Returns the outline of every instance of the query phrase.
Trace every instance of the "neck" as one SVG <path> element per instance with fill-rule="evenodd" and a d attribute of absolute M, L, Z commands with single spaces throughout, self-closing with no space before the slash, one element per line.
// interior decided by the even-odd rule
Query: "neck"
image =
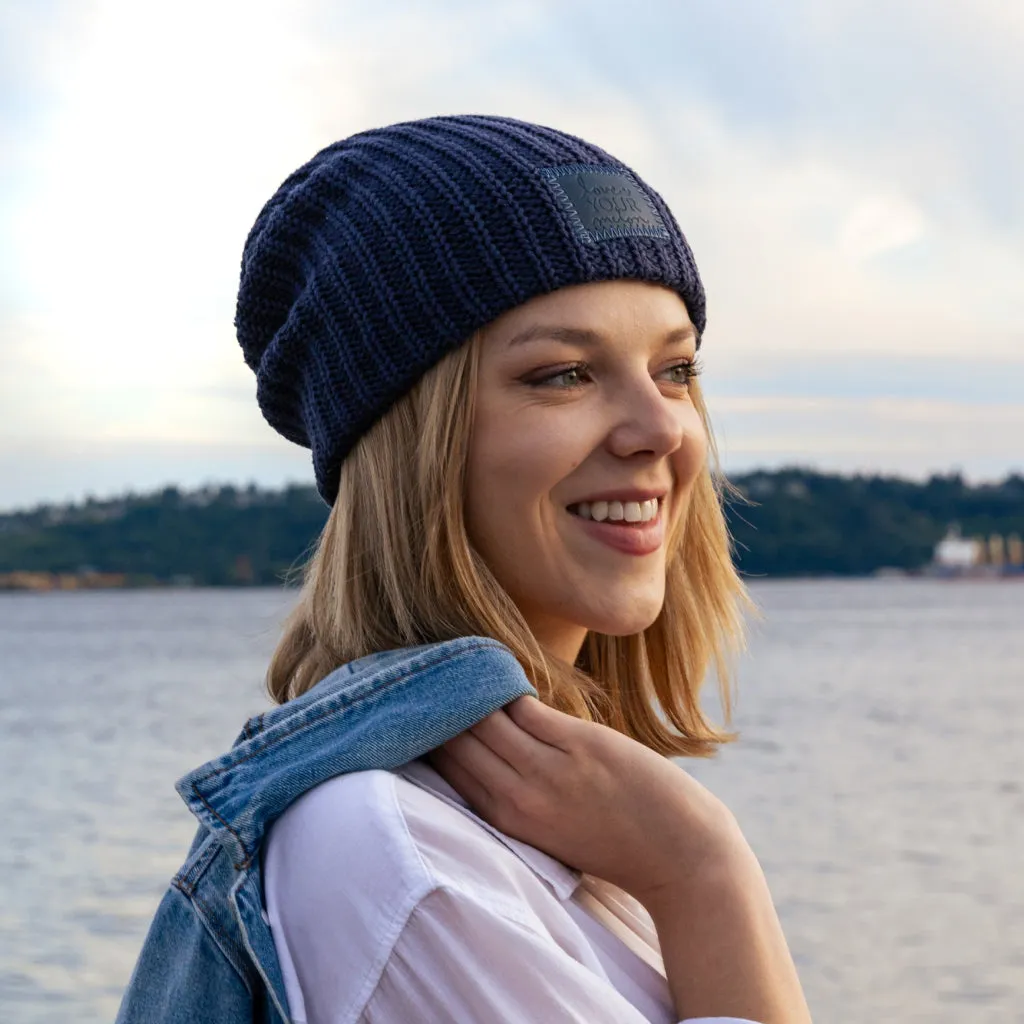
<path fill-rule="evenodd" d="M 539 628 L 531 623 L 531 630 L 546 655 L 572 666 L 576 663 L 588 631 L 583 627 L 573 625 L 559 624 L 560 628 Z"/>

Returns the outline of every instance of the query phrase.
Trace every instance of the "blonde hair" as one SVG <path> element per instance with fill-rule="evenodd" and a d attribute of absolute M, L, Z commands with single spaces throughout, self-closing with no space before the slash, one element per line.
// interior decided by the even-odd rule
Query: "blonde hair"
<path fill-rule="evenodd" d="M 753 607 L 733 564 L 721 501 L 726 489 L 698 382 L 691 381 L 692 398 L 709 434 L 708 462 L 694 484 L 688 511 L 669 544 L 665 602 L 657 620 L 641 633 L 622 637 L 589 633 L 575 667 L 545 656 L 517 607 L 470 544 L 463 515 L 464 482 L 474 410 L 480 339 L 479 334 L 441 360 L 360 439 L 342 464 L 338 495 L 313 554 L 303 570 L 303 589 L 269 665 L 267 687 L 271 698 L 280 703 L 303 694 L 339 665 L 378 651 L 472 635 L 489 636 L 511 649 L 544 703 L 575 716 L 608 725 L 666 756 L 707 756 L 734 735 L 714 728 L 701 709 L 698 693 L 709 666 L 715 667 L 726 723 L 731 709 L 731 656 L 743 648 L 743 609 Z"/>

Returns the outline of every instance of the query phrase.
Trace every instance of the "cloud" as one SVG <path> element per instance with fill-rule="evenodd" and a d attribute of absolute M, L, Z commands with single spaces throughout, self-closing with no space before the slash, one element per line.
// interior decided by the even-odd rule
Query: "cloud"
<path fill-rule="evenodd" d="M 921 239 L 927 228 L 925 217 L 916 205 L 899 196 L 869 195 L 860 200 L 845 218 L 838 233 L 838 248 L 855 263 L 863 263 L 877 255 L 906 246 Z"/>
<path fill-rule="evenodd" d="M 88 494 L 98 498 L 114 497 L 127 491 L 146 492 L 169 486 L 195 488 L 212 483 L 247 483 L 252 481 L 268 487 L 279 487 L 293 482 L 312 486 L 314 479 L 309 452 L 265 432 L 260 441 L 249 444 L 225 444 L 218 436 L 205 439 L 202 443 L 134 441 L 105 442 L 90 438 L 77 441 L 68 438 L 43 442 L 37 439 L 0 446 L 0 512 L 29 507 L 41 502 L 61 503 L 80 500 Z"/>
<path fill-rule="evenodd" d="M 720 398 L 711 406 L 723 464 L 732 472 L 760 465 L 823 464 L 848 471 L 901 473 L 915 477 L 959 468 L 971 479 L 990 479 L 1013 469 L 1024 472 L 1024 453 L 1019 440 L 1024 436 L 1024 405 L 996 404 L 898 398 L 848 399 L 778 395 L 770 396 Z"/>

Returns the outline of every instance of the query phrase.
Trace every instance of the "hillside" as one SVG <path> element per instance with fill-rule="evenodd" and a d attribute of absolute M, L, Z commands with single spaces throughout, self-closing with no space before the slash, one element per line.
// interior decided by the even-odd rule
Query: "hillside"
<path fill-rule="evenodd" d="M 732 504 L 727 515 L 738 547 L 737 560 L 743 572 L 776 576 L 807 575 L 866 575 L 885 568 L 918 570 L 930 561 L 935 547 L 950 525 L 957 522 L 965 536 L 1015 533 L 1024 537 L 1024 475 L 1013 474 L 1000 483 L 970 486 L 958 475 L 933 476 L 924 483 L 883 476 L 842 476 L 786 468 L 775 472 L 756 472 L 734 477 L 733 481 L 755 505 Z"/>

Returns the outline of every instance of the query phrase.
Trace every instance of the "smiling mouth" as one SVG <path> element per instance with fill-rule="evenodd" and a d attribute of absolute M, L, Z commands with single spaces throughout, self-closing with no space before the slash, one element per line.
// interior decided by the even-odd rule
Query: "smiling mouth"
<path fill-rule="evenodd" d="M 568 506 L 566 511 L 579 518 L 611 526 L 626 527 L 646 527 L 658 519 L 663 499 L 652 498 L 641 502 L 601 501 L 583 502 Z"/>

